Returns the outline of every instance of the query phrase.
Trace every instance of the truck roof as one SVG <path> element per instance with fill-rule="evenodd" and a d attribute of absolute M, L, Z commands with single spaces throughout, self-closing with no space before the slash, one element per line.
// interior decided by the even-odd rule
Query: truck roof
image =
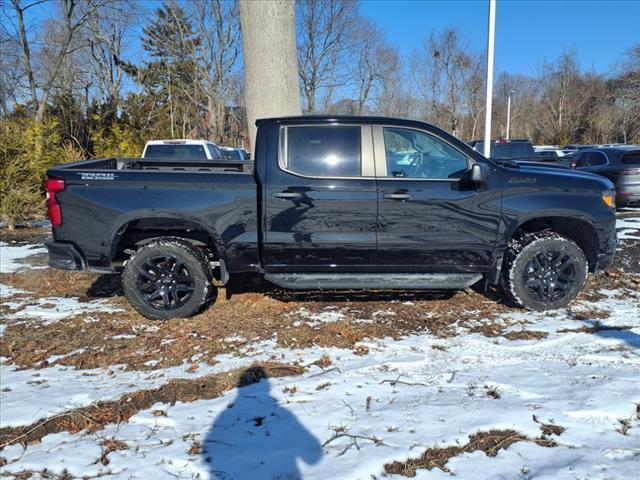
<path fill-rule="evenodd" d="M 172 145 L 180 145 L 184 144 L 188 145 L 192 145 L 215 144 L 210 141 L 201 139 L 197 140 L 189 139 L 168 139 L 164 140 L 155 140 L 147 141 L 145 145 L 161 145 L 165 144 Z"/>

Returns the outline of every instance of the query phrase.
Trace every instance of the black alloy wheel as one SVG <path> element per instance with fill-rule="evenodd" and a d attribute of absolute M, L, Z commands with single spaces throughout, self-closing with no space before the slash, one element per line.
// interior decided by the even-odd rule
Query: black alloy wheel
<path fill-rule="evenodd" d="M 137 285 L 142 295 L 149 304 L 155 308 L 163 310 L 174 310 L 186 304 L 194 292 L 194 280 L 184 263 L 172 255 L 153 257 L 141 265 L 138 269 Z"/>
<path fill-rule="evenodd" d="M 531 310 L 551 310 L 565 307 L 579 295 L 586 281 L 589 269 L 586 257 L 581 248 L 572 240 L 552 231 L 545 231 L 526 234 L 510 242 L 503 258 L 501 282 L 504 291 L 511 302 Z"/>
<path fill-rule="evenodd" d="M 123 285 L 125 294 L 131 305 L 144 316 L 151 319 L 164 320 L 193 316 L 212 300 L 212 273 L 208 258 L 201 249 L 184 239 L 173 237 L 162 237 L 150 241 L 139 248 L 125 265 L 123 276 Z"/>
<path fill-rule="evenodd" d="M 528 263 L 523 273 L 524 284 L 529 294 L 533 297 L 542 302 L 554 302 L 560 300 L 570 292 L 576 280 L 576 259 L 566 253 L 557 251 L 547 251 L 534 256 Z"/>

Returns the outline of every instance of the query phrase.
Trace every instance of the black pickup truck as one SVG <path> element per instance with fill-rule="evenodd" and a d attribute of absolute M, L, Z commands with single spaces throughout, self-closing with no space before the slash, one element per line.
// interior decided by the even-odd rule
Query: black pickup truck
<path fill-rule="evenodd" d="M 611 265 L 616 245 L 614 191 L 609 180 L 589 174 L 489 160 L 469 146 L 436 127 L 416 121 L 374 117 L 324 117 L 309 116 L 258 120 L 255 162 L 194 163 L 141 159 L 110 159 L 83 161 L 50 168 L 46 184 L 53 237 L 47 244 L 50 265 L 57 268 L 122 273 L 125 293 L 133 306 L 146 317 L 157 319 L 191 316 L 212 298 L 213 277 L 225 284 L 231 275 L 253 271 L 278 286 L 294 289 L 463 289 L 484 279 L 484 285 L 501 284 L 509 298 L 518 305 L 538 310 L 564 307 L 580 293 L 589 272 L 599 271 Z"/>

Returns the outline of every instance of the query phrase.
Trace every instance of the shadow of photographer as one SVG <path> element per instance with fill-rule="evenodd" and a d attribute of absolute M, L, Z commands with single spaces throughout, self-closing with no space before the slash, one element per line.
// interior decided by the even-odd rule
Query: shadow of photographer
<path fill-rule="evenodd" d="M 292 480 L 302 479 L 298 461 L 311 465 L 319 462 L 323 452 L 320 443 L 300 422 L 290 411 L 280 406 L 278 400 L 270 395 L 270 383 L 264 370 L 259 367 L 252 367 L 244 372 L 238 383 L 237 396 L 217 418 L 202 444 L 202 457 L 205 464 L 209 465 L 210 478 L 222 480 L 270 480 L 274 478 Z"/>

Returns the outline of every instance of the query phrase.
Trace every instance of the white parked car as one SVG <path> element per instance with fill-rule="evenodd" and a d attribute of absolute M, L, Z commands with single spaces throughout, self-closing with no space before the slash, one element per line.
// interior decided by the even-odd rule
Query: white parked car
<path fill-rule="evenodd" d="M 143 158 L 169 159 L 176 160 L 223 160 L 226 158 L 215 143 L 205 140 L 192 140 L 179 139 L 175 140 L 156 140 L 147 142 L 142 154 Z"/>

